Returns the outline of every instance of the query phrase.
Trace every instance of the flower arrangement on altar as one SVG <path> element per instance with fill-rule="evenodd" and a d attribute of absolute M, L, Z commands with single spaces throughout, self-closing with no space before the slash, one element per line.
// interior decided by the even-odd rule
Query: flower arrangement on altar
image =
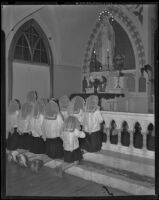
<path fill-rule="evenodd" d="M 88 80 L 89 80 L 89 88 L 93 88 L 92 87 L 94 88 L 94 93 L 103 92 L 105 92 L 107 81 L 106 77 L 102 75 L 97 75 L 93 76 L 91 75 Z"/>

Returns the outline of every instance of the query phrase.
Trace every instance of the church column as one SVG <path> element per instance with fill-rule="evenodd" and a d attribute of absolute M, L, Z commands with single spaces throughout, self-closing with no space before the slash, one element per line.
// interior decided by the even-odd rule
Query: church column
<path fill-rule="evenodd" d="M 134 148 L 133 143 L 133 131 L 131 129 L 130 134 L 130 148 Z"/>
<path fill-rule="evenodd" d="M 121 129 L 119 129 L 118 136 L 118 145 L 121 146 Z"/>
<path fill-rule="evenodd" d="M 107 144 L 111 145 L 109 144 L 111 144 L 110 141 L 110 129 L 108 127 L 107 132 Z"/>

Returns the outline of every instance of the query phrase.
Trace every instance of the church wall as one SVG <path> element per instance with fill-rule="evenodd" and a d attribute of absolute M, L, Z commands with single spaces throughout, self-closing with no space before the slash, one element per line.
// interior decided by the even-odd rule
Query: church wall
<path fill-rule="evenodd" d="M 73 93 L 79 93 L 79 92 L 81 89 L 81 82 L 80 84 L 81 78 L 81 69 L 77 67 L 67 66 L 68 67 L 62 66 L 55 66 L 54 69 L 54 75 L 55 73 L 54 80 L 54 95 L 57 99 L 58 98 L 63 95 L 69 95 Z"/>
<path fill-rule="evenodd" d="M 53 60 L 54 70 L 53 74 L 54 80 L 53 91 L 54 89 L 54 97 L 58 98 L 58 97 L 63 95 L 64 94 L 68 95 L 72 93 L 73 92 L 80 92 L 81 72 L 79 65 L 75 64 L 71 67 L 67 64 L 71 63 L 72 65 L 68 55 L 68 62 L 62 62 L 61 59 L 62 54 L 59 52 L 61 43 L 59 40 L 60 34 L 59 36 L 59 31 L 57 30 L 57 26 L 55 27 L 54 25 L 54 31 L 52 28 L 50 33 L 50 30 L 46 24 L 43 18 L 39 15 L 35 14 L 28 17 L 21 22 L 15 27 L 14 31 L 9 32 L 11 29 L 17 22 L 20 18 L 14 13 L 14 8 L 10 9 L 7 16 L 5 12 L 3 24 L 3 28 L 6 34 L 6 47 L 7 45 L 6 52 L 6 74 L 8 75 L 8 54 L 10 45 L 13 37 L 16 31 L 20 26 L 31 18 L 34 18 L 39 24 L 42 28 L 49 40 L 49 41 L 53 55 Z M 23 81 L 18 85 L 19 90 L 17 94 L 17 89 L 15 93 L 15 90 L 16 84 L 13 89 L 13 97 L 21 99 L 22 101 L 25 99 L 23 90 L 25 87 L 26 91 L 29 86 L 27 84 L 27 80 L 24 81 L 20 78 L 31 65 L 27 65 L 22 63 L 21 66 L 21 70 L 17 69 L 16 73 L 16 77 L 19 77 L 19 81 Z M 37 75 L 35 79 L 31 81 L 37 80 L 34 82 L 32 82 L 33 87 L 34 87 L 38 84 L 38 80 L 41 75 L 40 74 L 42 68 L 40 65 L 39 71 L 37 67 L 36 71 L 39 76 Z M 71 56 L 72 53 L 70 49 L 68 44 L 67 54 L 74 58 L 74 55 Z M 49 80 L 51 78 L 50 77 L 49 73 L 45 72 L 45 80 Z M 24 14 L 23 19 L 25 15 L 29 15 L 25 11 L 25 9 L 21 9 L 24 11 L 19 13 L 21 14 L 20 15 Z M 8 103 L 8 89 L 6 92 L 6 100 Z M 8 88 L 8 76 L 6 78 L 6 85 Z M 24 71 L 22 70 L 25 65 L 26 69 Z M 49 97 L 47 92 L 46 91 L 43 93 L 47 93 L 46 97 Z M 53 21 L 56 26 L 56 22 L 54 19 Z M 62 67 L 59 65 L 63 63 Z M 19 8 L 17 11 L 21 11 Z M 48 84 L 48 88 L 47 91 L 49 89 L 49 85 Z M 34 67 L 33 72 L 35 68 L 35 64 Z M 14 81 L 13 85 L 16 82 Z M 18 97 L 16 97 L 16 93 L 17 95 Z M 23 96 L 19 96 L 20 94 Z M 27 6 L 26 9 L 27 11 Z M 40 93 L 42 92 L 41 90 Z"/>
<path fill-rule="evenodd" d="M 148 100 L 146 96 L 144 95 L 136 95 L 134 96 L 134 95 L 130 97 L 132 98 L 129 98 L 128 103 L 128 111 L 132 113 L 148 113 Z"/>
<path fill-rule="evenodd" d="M 38 6 L 21 6 L 20 9 L 15 6 L 11 6 L 7 11 L 3 9 L 4 11 L 2 14 L 2 29 L 5 31 L 7 39 L 6 40 L 6 66 L 8 66 L 8 51 L 13 37 L 16 30 L 25 22 L 31 18 L 34 18 L 39 24 L 42 28 L 48 38 L 51 49 L 53 54 L 54 72 L 53 76 L 54 78 L 54 96 L 58 98 L 59 96 L 63 95 L 63 91 L 68 94 L 75 92 L 82 92 L 80 84 L 81 84 L 81 74 L 84 57 L 89 39 L 91 33 L 98 19 L 98 15 L 102 10 L 106 10 L 106 6 L 101 5 L 97 6 L 98 5 L 86 6 L 88 5 L 80 6 L 64 6 L 60 5 L 54 6 L 53 5 L 45 6 L 40 5 Z M 144 45 L 145 54 L 147 63 L 152 64 L 152 49 L 150 46 L 151 42 L 150 37 L 153 37 L 147 32 L 152 29 L 150 28 L 152 19 L 148 20 L 151 15 L 154 20 L 155 16 L 153 10 L 154 12 L 154 7 L 149 8 L 149 5 L 145 6 L 144 4 L 143 15 L 143 25 L 137 20 L 139 18 L 127 10 L 127 12 L 137 27 Z M 140 67 L 137 62 L 137 67 L 137 77 L 140 77 Z M 134 95 L 138 95 L 138 84 L 136 81 L 136 90 Z M 6 74 L 8 74 L 8 68 L 6 68 Z M 7 87 L 8 81 L 6 77 L 6 85 Z M 124 5 L 120 5 L 119 7 L 123 7 L 124 10 Z M 138 51 L 135 51 L 135 58 Z M 39 9 L 42 8 L 38 12 L 34 12 Z M 10 30 L 14 27 L 13 31 Z M 126 13 L 126 7 L 124 12 Z M 74 84 L 73 83 L 74 80 L 76 80 Z M 135 105 L 135 100 L 133 104 Z M 132 105 L 132 110 L 134 109 Z"/>
<path fill-rule="evenodd" d="M 49 87 L 50 89 L 50 74 L 49 67 L 44 65 L 38 66 L 40 65 L 33 65 L 25 63 L 18 62 L 14 62 L 13 65 L 13 98 L 16 98 L 20 100 L 20 102 L 25 102 L 27 93 L 31 90 L 36 90 L 38 93 L 38 97 L 41 98 L 49 98 L 50 94 Z"/>

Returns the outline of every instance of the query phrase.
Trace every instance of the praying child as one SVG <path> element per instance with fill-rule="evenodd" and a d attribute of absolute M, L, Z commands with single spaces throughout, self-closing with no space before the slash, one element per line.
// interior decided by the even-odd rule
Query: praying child
<path fill-rule="evenodd" d="M 84 132 L 82 131 L 80 131 L 80 123 L 76 117 L 74 116 L 69 116 L 64 122 L 63 130 L 61 133 L 61 137 L 63 141 L 64 155 L 64 163 L 60 166 L 58 175 L 61 177 L 63 176 L 63 172 L 67 169 L 74 165 L 78 164 L 79 162 L 82 158 L 82 153 L 79 145 L 79 141 L 78 138 L 84 138 L 85 136 Z"/>
<path fill-rule="evenodd" d="M 82 131 L 80 131 L 80 124 L 78 120 L 75 116 L 69 116 L 64 122 L 63 130 L 61 134 L 61 137 L 63 141 L 64 153 L 64 161 L 67 162 L 73 162 L 81 160 L 82 156 L 79 144 L 78 138 L 84 138 L 85 136 L 84 132 Z"/>
<path fill-rule="evenodd" d="M 46 153 L 49 157 L 54 159 L 63 157 L 63 145 L 62 141 L 60 137 L 61 131 L 63 124 L 63 120 L 60 113 L 58 105 L 55 101 L 49 101 L 45 107 L 45 112 L 43 121 L 42 126 L 43 138 L 47 139 L 46 140 L 45 144 L 46 148 Z"/>
<path fill-rule="evenodd" d="M 19 148 L 21 149 L 30 150 L 32 142 L 32 138 L 30 126 L 30 121 L 32 116 L 33 110 L 33 105 L 31 103 L 27 102 L 23 103 L 22 106 L 21 111 L 19 117 L 18 130 L 19 130 L 21 135 L 20 138 L 21 138 L 20 141 Z"/>
<path fill-rule="evenodd" d="M 92 95 L 87 98 L 86 103 L 84 115 L 83 122 L 83 130 L 85 131 L 86 135 L 85 141 L 83 142 L 82 147 L 85 150 L 89 152 L 96 152 L 100 150 L 101 150 L 102 143 L 101 130 L 101 123 L 103 122 L 103 118 L 99 109 L 98 102 L 99 100 L 97 96 L 96 95 Z"/>
<path fill-rule="evenodd" d="M 14 99 L 14 100 L 11 101 L 9 105 L 7 123 L 8 121 L 8 127 L 7 125 L 9 135 L 8 136 L 6 143 L 7 147 L 7 149 L 11 151 L 14 150 L 18 149 L 19 148 L 20 136 L 18 130 L 18 118 L 20 110 L 20 105 L 19 101 L 18 101 Z"/>
<path fill-rule="evenodd" d="M 81 128 L 82 131 L 83 122 L 84 112 L 84 110 L 85 102 L 83 98 L 79 96 L 74 97 L 71 101 L 72 107 L 72 113 L 71 115 L 75 116 L 79 120 Z"/>
<path fill-rule="evenodd" d="M 64 120 L 69 116 L 69 114 L 68 109 L 70 105 L 70 101 L 68 97 L 69 96 L 63 95 L 65 96 L 61 96 L 59 99 L 59 103 L 60 111 L 62 115 Z"/>
<path fill-rule="evenodd" d="M 45 143 L 43 138 L 42 127 L 43 120 L 44 116 L 44 102 L 40 99 L 36 101 L 33 111 L 33 114 L 30 121 L 30 129 L 32 133 L 32 144 L 30 150 L 32 153 L 39 154 L 45 153 Z"/>

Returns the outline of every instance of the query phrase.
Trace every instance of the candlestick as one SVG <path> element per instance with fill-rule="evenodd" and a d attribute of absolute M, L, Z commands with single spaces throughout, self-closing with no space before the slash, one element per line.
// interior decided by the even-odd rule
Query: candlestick
<path fill-rule="evenodd" d="M 107 49 L 107 55 L 108 67 L 108 71 L 109 69 L 109 49 Z"/>

